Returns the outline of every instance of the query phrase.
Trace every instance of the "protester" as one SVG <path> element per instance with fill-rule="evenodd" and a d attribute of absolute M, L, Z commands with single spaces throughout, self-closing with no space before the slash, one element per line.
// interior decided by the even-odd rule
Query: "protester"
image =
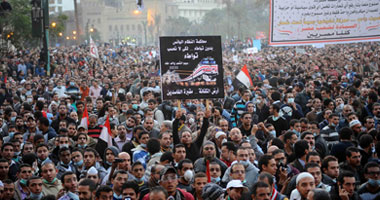
<path fill-rule="evenodd" d="M 37 49 L 23 49 L 5 54 L 0 60 L 0 178 L 3 190 L 2 199 L 40 199 L 53 195 L 54 199 L 77 198 L 85 200 L 94 199 L 208 199 L 212 200 L 231 199 L 325 199 L 376 199 L 380 194 L 379 173 L 380 105 L 379 42 L 325 45 L 324 49 L 304 46 L 304 53 L 299 53 L 296 47 L 269 47 L 264 45 L 258 53 L 253 54 L 245 53 L 242 48 L 248 46 L 242 40 L 223 41 L 224 99 L 196 99 L 170 100 L 162 99 L 159 60 L 159 55 L 150 53 L 159 51 L 157 47 L 124 45 L 112 47 L 108 44 L 99 46 L 99 60 L 92 58 L 86 46 L 54 47 L 50 52 L 51 70 L 49 75 Z M 237 74 L 245 64 L 253 83 L 250 88 L 238 83 Z M 111 140 L 106 141 L 103 132 Z"/>

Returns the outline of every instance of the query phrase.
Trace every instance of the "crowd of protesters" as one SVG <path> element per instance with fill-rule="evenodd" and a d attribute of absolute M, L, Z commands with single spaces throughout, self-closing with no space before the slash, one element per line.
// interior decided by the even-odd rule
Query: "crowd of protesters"
<path fill-rule="evenodd" d="M 237 200 L 244 199 L 267 200 L 300 200 L 359 199 L 368 200 L 380 198 L 380 141 L 380 75 L 379 42 L 327 45 L 323 48 L 305 47 L 265 47 L 257 54 L 246 54 L 243 50 L 245 44 L 237 42 L 225 42 L 223 46 L 224 86 L 225 98 L 204 100 L 194 99 L 181 100 L 180 107 L 176 101 L 161 101 L 158 52 L 156 47 L 112 47 L 105 45 L 99 48 L 100 59 L 91 58 L 87 46 L 62 47 L 51 50 L 49 72 L 37 49 L 27 49 L 9 53 L 0 59 L 0 148 L 0 199 L 68 199 L 93 200 L 97 199 L 132 200 L 193 200 Z M 235 76 L 244 64 L 248 67 L 253 83 L 249 88 L 236 83 Z M 98 149 L 102 130 L 109 120 L 113 145 L 105 149 Z M 88 117 L 88 124 L 81 123 L 83 117 Z"/>

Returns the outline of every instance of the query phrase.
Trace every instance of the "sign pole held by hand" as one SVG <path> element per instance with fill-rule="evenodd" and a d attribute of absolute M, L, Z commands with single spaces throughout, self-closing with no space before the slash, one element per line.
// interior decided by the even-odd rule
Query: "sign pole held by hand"
<path fill-rule="evenodd" d="M 178 98 L 177 103 L 178 110 L 181 110 L 181 102 Z"/>
<path fill-rule="evenodd" d="M 210 110 L 209 109 L 209 99 L 206 99 L 206 111 Z"/>

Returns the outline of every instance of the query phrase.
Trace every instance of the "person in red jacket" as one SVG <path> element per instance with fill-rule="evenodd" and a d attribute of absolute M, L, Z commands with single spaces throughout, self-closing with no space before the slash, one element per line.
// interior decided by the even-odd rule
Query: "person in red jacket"
<path fill-rule="evenodd" d="M 167 192 L 169 196 L 169 198 L 172 197 L 172 199 L 179 200 L 194 200 L 194 197 L 189 193 L 184 190 L 177 188 L 178 184 L 178 177 L 177 172 L 175 168 L 171 166 L 166 166 L 160 173 L 160 178 L 159 183 Z M 146 194 L 143 199 L 144 200 L 149 200 L 149 195 L 151 194 Z"/>

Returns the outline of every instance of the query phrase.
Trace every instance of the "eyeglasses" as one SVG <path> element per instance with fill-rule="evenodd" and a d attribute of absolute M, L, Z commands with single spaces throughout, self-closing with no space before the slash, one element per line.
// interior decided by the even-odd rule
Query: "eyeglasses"
<path fill-rule="evenodd" d="M 178 179 L 179 178 L 175 175 L 171 176 L 165 176 L 161 178 L 162 183 L 163 182 L 174 181 Z"/>

